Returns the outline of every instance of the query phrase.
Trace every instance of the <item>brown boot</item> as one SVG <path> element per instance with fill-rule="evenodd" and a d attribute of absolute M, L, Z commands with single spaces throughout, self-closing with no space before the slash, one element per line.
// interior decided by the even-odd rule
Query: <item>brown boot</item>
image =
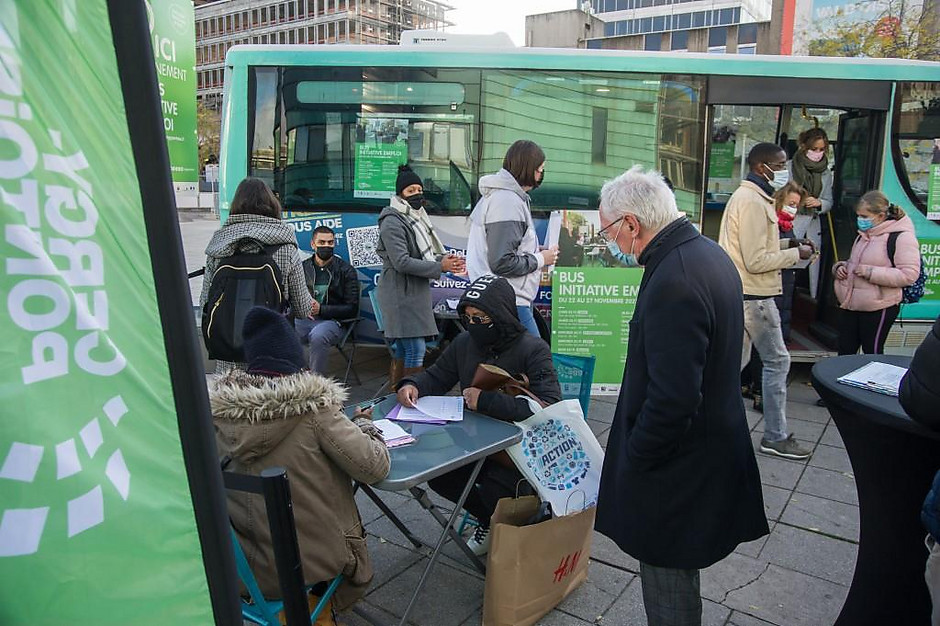
<path fill-rule="evenodd" d="M 417 367 L 404 368 L 402 378 L 408 377 L 412 375 L 420 372 L 426 369 L 422 366 Z"/>
<path fill-rule="evenodd" d="M 394 392 L 397 384 L 402 377 L 404 368 L 404 362 L 400 359 L 393 359 L 390 361 L 389 374 L 389 386 L 392 392 Z"/>

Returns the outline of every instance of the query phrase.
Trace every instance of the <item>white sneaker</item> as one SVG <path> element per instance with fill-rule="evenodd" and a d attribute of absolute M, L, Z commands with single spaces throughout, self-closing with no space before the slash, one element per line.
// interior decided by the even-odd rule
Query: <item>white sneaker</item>
<path fill-rule="evenodd" d="M 475 555 L 480 556 L 487 554 L 490 546 L 490 529 L 487 527 L 478 526 L 471 537 L 467 540 L 467 544 L 471 549 Z"/>

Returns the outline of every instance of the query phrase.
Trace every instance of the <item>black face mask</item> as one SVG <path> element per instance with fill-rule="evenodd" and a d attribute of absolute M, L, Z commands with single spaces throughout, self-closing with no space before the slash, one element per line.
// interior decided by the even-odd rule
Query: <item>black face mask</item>
<path fill-rule="evenodd" d="M 414 209 L 417 210 L 422 209 L 424 201 L 424 197 L 423 193 L 418 193 L 403 199 Z"/>
<path fill-rule="evenodd" d="M 334 248 L 331 246 L 320 246 L 315 249 L 315 254 L 320 260 L 325 262 L 330 260 L 334 254 Z"/>
<path fill-rule="evenodd" d="M 471 324 L 466 327 L 472 339 L 480 347 L 488 348 L 496 344 L 500 338 L 499 328 L 494 324 L 485 325 L 483 324 Z"/>
<path fill-rule="evenodd" d="M 539 179 L 535 181 L 532 187 L 533 190 L 536 189 L 541 186 L 545 179 L 545 171 L 543 170 Z"/>

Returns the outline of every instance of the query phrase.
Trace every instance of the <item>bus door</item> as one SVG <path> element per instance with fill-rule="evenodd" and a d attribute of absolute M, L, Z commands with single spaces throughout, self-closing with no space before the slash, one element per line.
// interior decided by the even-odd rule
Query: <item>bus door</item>
<path fill-rule="evenodd" d="M 856 109 L 844 112 L 839 116 L 837 135 L 833 138 L 835 162 L 833 168 L 833 208 L 822 222 L 822 234 L 824 241 L 817 301 L 817 316 L 810 328 L 812 335 L 833 349 L 836 344 L 838 312 L 839 306 L 832 289 L 831 267 L 836 261 L 847 259 L 857 234 L 855 215 L 855 207 L 860 197 L 868 191 L 878 187 L 881 168 L 881 149 L 884 137 L 885 112 L 873 110 Z"/>

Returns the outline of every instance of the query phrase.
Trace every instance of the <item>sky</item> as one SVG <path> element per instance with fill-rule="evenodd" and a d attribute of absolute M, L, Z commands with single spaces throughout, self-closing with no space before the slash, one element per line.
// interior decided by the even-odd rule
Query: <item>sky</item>
<path fill-rule="evenodd" d="M 572 9 L 576 8 L 576 0 L 442 0 L 455 9 L 447 12 L 447 18 L 456 25 L 448 30 L 449 32 L 471 34 L 488 34 L 501 31 L 506 32 L 517 46 L 524 46 L 525 15 Z"/>

